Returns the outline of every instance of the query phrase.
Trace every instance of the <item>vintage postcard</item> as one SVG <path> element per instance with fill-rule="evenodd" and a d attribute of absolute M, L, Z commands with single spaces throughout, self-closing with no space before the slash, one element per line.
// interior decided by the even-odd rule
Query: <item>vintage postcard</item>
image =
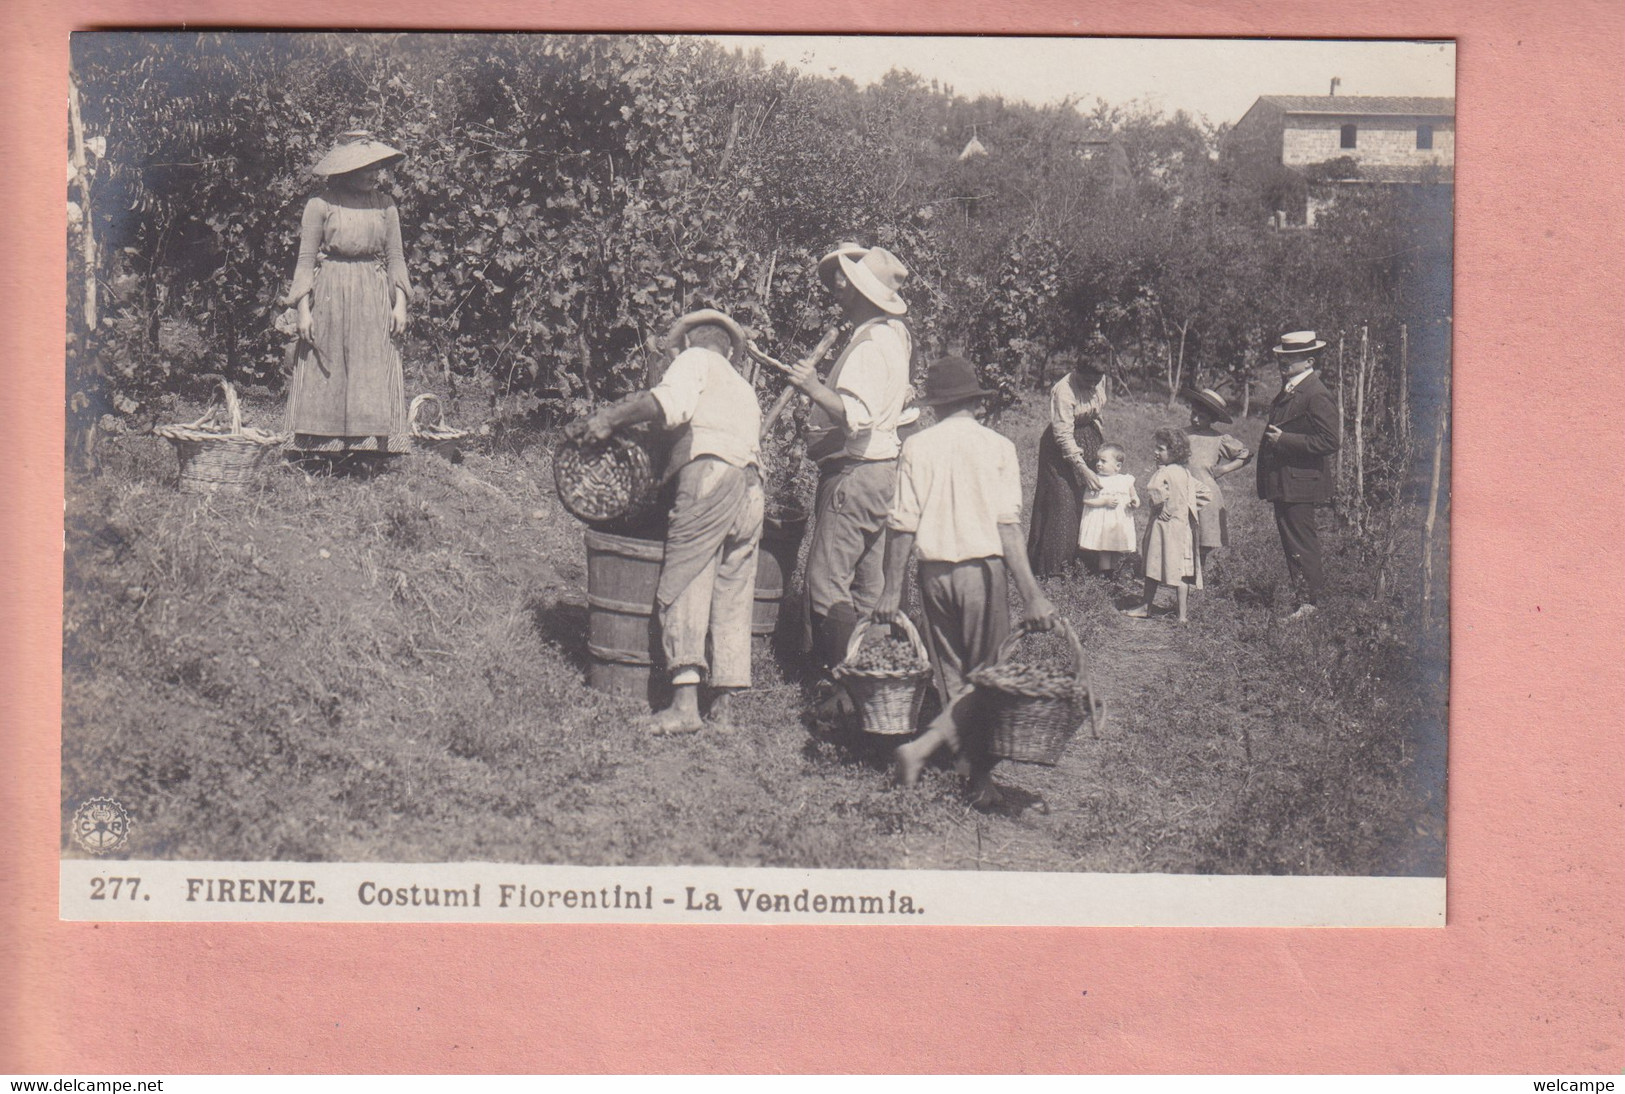
<path fill-rule="evenodd" d="M 1456 47 L 1451 41 L 87 31 L 72 35 L 69 97 L 60 905 L 63 920 L 909 925 L 1444 926 L 1449 624 Z"/>

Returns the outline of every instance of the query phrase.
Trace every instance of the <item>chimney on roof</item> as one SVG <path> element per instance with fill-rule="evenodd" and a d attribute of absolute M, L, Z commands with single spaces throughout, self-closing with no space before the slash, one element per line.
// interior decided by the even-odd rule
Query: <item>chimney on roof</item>
<path fill-rule="evenodd" d="M 1329 96 L 1335 96 L 1341 81 L 1339 77 L 1332 77 L 1330 83 Z"/>

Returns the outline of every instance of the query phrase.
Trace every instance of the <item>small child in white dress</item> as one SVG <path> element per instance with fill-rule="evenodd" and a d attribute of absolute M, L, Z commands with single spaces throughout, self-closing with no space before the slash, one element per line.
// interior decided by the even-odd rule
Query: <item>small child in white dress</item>
<path fill-rule="evenodd" d="M 1086 489 L 1078 541 L 1087 566 L 1092 572 L 1112 574 L 1124 556 L 1138 553 L 1138 539 L 1133 518 L 1127 511 L 1140 505 L 1133 474 L 1122 473 L 1126 452 L 1122 446 L 1108 442 L 1097 450 L 1096 467 L 1100 480 L 1100 489 Z"/>

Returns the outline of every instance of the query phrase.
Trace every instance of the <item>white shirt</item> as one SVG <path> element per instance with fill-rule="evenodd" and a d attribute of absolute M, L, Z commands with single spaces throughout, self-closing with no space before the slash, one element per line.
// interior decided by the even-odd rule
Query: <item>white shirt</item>
<path fill-rule="evenodd" d="M 909 392 L 909 369 L 912 347 L 907 327 L 898 319 L 875 319 L 860 325 L 829 375 L 828 386 L 840 396 L 846 416 L 846 444 L 838 455 L 865 460 L 881 460 L 894 458 L 900 449 L 896 430 Z M 835 426 L 828 413 L 814 403 L 809 415 L 809 431 L 815 433 Z"/>
<path fill-rule="evenodd" d="M 693 346 L 678 354 L 651 393 L 661 408 L 666 429 L 684 427 L 674 446 L 668 468 L 668 476 L 696 457 L 713 456 L 742 469 L 759 463 L 760 408 L 753 388 L 720 353 L 701 346 Z"/>
<path fill-rule="evenodd" d="M 1312 374 L 1315 369 L 1309 368 L 1292 376 L 1285 381 L 1282 389 L 1283 393 L 1289 393 L 1304 380 Z"/>
<path fill-rule="evenodd" d="M 902 446 L 897 485 L 887 526 L 895 532 L 914 532 L 919 559 L 927 561 L 954 562 L 1004 556 L 998 525 L 1019 524 L 1022 498 L 1017 452 L 1013 442 L 969 417 L 955 415 L 909 438 Z"/>

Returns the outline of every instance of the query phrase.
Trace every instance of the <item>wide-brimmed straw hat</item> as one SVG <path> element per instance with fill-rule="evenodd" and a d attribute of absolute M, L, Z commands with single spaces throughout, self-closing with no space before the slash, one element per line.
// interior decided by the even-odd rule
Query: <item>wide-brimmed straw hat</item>
<path fill-rule="evenodd" d="M 674 323 L 665 336 L 664 343 L 667 348 L 675 348 L 679 346 L 682 338 L 688 331 L 698 326 L 708 324 L 717 324 L 726 329 L 733 343 L 733 352 L 736 354 L 743 350 L 748 337 L 741 326 L 729 316 L 719 310 L 707 308 L 698 310 L 685 314 Z"/>
<path fill-rule="evenodd" d="M 375 165 L 391 165 L 405 158 L 405 154 L 399 150 L 372 138 L 371 134 L 362 130 L 352 130 L 341 134 L 334 146 L 312 170 L 313 174 L 325 177 L 341 175 Z"/>
<path fill-rule="evenodd" d="M 1215 422 L 1228 423 L 1233 420 L 1226 400 L 1214 390 L 1209 388 L 1196 389 L 1187 387 L 1179 392 L 1180 397 L 1195 406 L 1202 408 L 1212 417 Z"/>
<path fill-rule="evenodd" d="M 833 292 L 836 288 L 835 274 L 838 270 L 865 297 L 887 314 L 900 315 L 907 313 L 907 304 L 897 291 L 910 272 L 895 255 L 882 247 L 868 248 L 850 242 L 841 244 L 820 260 L 818 268 L 820 279 Z"/>
<path fill-rule="evenodd" d="M 1288 333 L 1281 335 L 1278 346 L 1273 347 L 1273 352 L 1278 355 L 1289 355 L 1315 352 L 1325 347 L 1327 342 L 1317 338 L 1315 330 Z"/>
<path fill-rule="evenodd" d="M 924 380 L 922 393 L 916 401 L 920 405 L 935 406 L 991 396 L 995 393 L 980 386 L 974 365 L 962 357 L 951 355 L 933 362 L 928 369 Z"/>

